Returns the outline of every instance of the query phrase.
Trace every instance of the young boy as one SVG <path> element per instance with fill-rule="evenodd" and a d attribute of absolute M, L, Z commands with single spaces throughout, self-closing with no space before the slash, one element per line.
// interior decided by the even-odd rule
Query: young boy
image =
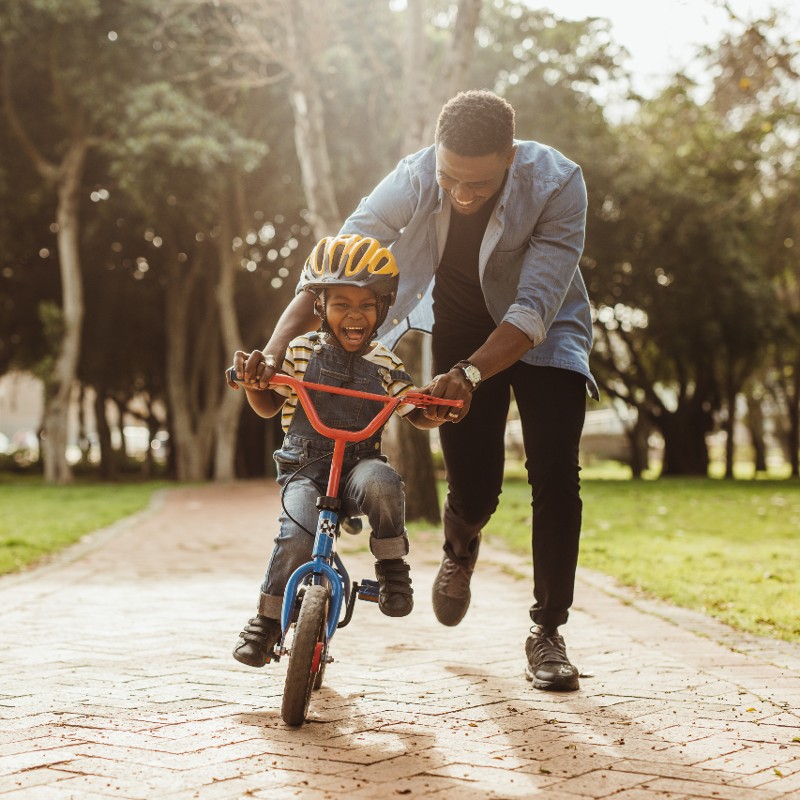
<path fill-rule="evenodd" d="M 282 371 L 306 381 L 393 396 L 404 394 L 414 386 L 400 359 L 374 338 L 397 294 L 398 270 L 393 254 L 375 240 L 350 234 L 320 240 L 305 263 L 300 282 L 301 289 L 316 294 L 315 313 L 321 320 L 320 330 L 297 337 L 288 345 Z M 316 499 L 325 493 L 333 443 L 315 431 L 296 396 L 288 386 L 260 387 L 258 376 L 263 364 L 274 367 L 263 354 L 237 351 L 233 359 L 237 378 L 253 378 L 244 386 L 249 404 L 260 416 L 271 417 L 282 409 L 283 445 L 274 455 L 278 469 L 278 483 L 284 490 L 280 528 L 261 589 L 257 615 L 248 621 L 233 650 L 236 661 L 258 668 L 267 663 L 282 633 L 280 619 L 284 588 L 294 569 L 311 559 L 317 517 Z M 342 516 L 366 515 L 371 528 L 370 549 L 376 560 L 375 569 L 379 587 L 379 608 L 386 616 L 407 616 L 414 606 L 408 566 L 404 560 L 409 548 L 404 522 L 403 480 L 380 453 L 381 430 L 365 441 L 347 445 L 341 480 Z M 363 429 L 384 404 L 340 395 L 311 392 L 322 421 L 333 427 L 355 430 Z M 399 405 L 397 412 L 419 428 L 435 428 L 442 421 L 412 406 Z"/>

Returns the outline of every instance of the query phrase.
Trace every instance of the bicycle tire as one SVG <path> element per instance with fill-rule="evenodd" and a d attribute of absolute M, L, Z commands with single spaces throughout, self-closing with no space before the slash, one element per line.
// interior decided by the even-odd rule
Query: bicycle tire
<path fill-rule="evenodd" d="M 318 655 L 324 656 L 325 646 L 325 633 L 329 592 L 324 586 L 316 585 L 306 589 L 295 628 L 284 687 L 281 714 L 284 721 L 287 725 L 295 727 L 302 725 L 307 715 L 312 689 L 324 663 Z"/>

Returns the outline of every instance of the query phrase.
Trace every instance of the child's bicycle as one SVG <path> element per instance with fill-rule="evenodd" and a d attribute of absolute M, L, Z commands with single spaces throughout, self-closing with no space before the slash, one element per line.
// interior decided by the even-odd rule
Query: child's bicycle
<path fill-rule="evenodd" d="M 367 579 L 352 583 L 336 548 L 340 527 L 340 501 L 338 494 L 346 443 L 364 441 L 380 429 L 400 404 L 410 404 L 419 407 L 438 405 L 462 407 L 462 401 L 447 400 L 416 392 L 409 392 L 397 398 L 302 381 L 277 372 L 270 381 L 271 385 L 286 384 L 295 391 L 313 427 L 322 435 L 334 441 L 334 446 L 326 494 L 317 499 L 319 514 L 311 560 L 294 571 L 285 588 L 281 617 L 282 637 L 272 657 L 277 661 L 286 654 L 289 658 L 282 701 L 282 719 L 290 726 L 302 726 L 307 714 L 312 690 L 322 686 L 326 664 L 333 660 L 329 653 L 330 643 L 337 629 L 346 626 L 351 620 L 356 599 L 378 602 L 378 581 Z M 348 431 L 330 427 L 321 421 L 307 390 L 338 394 L 381 402 L 384 406 L 367 426 L 359 431 Z M 287 636 L 293 624 L 295 631 L 288 646 Z M 237 381 L 232 367 L 229 372 L 230 380 Z M 292 619 L 299 604 L 299 612 L 295 623 Z"/>

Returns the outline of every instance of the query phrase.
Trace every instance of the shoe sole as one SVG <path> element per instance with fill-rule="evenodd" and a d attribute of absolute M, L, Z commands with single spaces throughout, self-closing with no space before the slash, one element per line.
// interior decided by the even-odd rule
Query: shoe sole
<path fill-rule="evenodd" d="M 455 603 L 451 602 L 456 598 L 451 598 L 446 595 L 439 595 L 432 593 L 432 607 L 436 618 L 439 623 L 448 627 L 455 627 L 462 621 L 468 612 L 471 601 L 471 596 L 467 597 L 462 607 L 454 608 Z"/>
<path fill-rule="evenodd" d="M 248 660 L 242 657 L 235 651 L 232 654 L 234 658 L 237 662 L 252 668 L 260 668 L 271 662 L 271 658 L 267 658 L 260 663 L 256 663 L 252 661 Z"/>
<path fill-rule="evenodd" d="M 546 691 L 575 691 L 580 689 L 578 676 L 562 679 L 564 680 L 543 681 L 536 678 L 529 665 L 525 669 L 525 678 L 532 683 L 534 688 Z"/>

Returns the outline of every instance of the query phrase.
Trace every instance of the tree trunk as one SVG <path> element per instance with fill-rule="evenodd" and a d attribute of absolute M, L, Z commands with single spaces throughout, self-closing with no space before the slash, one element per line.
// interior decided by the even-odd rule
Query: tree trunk
<path fill-rule="evenodd" d="M 790 477 L 795 478 L 800 477 L 800 361 L 794 365 L 792 381 L 792 390 L 787 393 L 788 416 L 789 420 L 788 443 L 790 470 Z"/>
<path fill-rule="evenodd" d="M 108 421 L 106 405 L 106 395 L 103 387 L 95 387 L 94 412 L 100 451 L 100 475 L 105 480 L 116 480 L 116 460 L 111 441 L 111 429 Z"/>
<path fill-rule="evenodd" d="M 708 452 L 705 436 L 710 428 L 709 413 L 692 404 L 688 407 L 661 415 L 656 422 L 664 440 L 664 455 L 661 476 L 707 476 L 709 463 Z"/>
<path fill-rule="evenodd" d="M 467 87 L 467 79 L 475 47 L 475 33 L 479 20 L 483 0 L 459 0 L 450 44 L 447 49 L 444 64 L 438 69 L 434 69 L 430 62 L 430 48 L 426 47 L 427 38 L 425 34 L 424 3 L 420 0 L 408 0 L 406 11 L 406 33 L 404 45 L 403 86 L 403 110 L 404 130 L 401 156 L 411 153 L 433 142 L 436 122 L 440 108 L 451 97 Z"/>
<path fill-rule="evenodd" d="M 119 435 L 119 446 L 117 450 L 117 457 L 121 464 L 125 464 L 129 457 L 127 441 L 125 437 L 125 417 L 127 410 L 127 401 L 118 397 L 111 398 L 116 411 L 117 427 Z"/>
<path fill-rule="evenodd" d="M 402 104 L 403 133 L 401 141 L 402 156 L 414 152 L 432 141 L 431 130 L 431 118 L 436 113 L 435 104 L 432 100 L 430 83 L 431 73 L 428 67 L 429 55 L 426 51 L 427 40 L 424 30 L 423 0 L 408 0 L 405 14 L 406 24 L 403 71 Z"/>
<path fill-rule="evenodd" d="M 216 290 L 216 300 L 219 311 L 223 354 L 227 360 L 232 358 L 233 354 L 241 345 L 242 339 L 235 306 L 235 291 L 236 271 L 239 258 L 232 249 L 233 231 L 230 212 L 222 208 L 221 232 L 217 239 L 217 249 L 219 264 L 219 278 Z M 225 389 L 215 416 L 214 480 L 219 481 L 230 481 L 236 478 L 236 452 L 237 434 L 245 392 Z M 241 188 L 241 179 L 234 178 L 237 188 Z M 221 386 L 224 378 L 220 372 L 219 379 Z"/>
<path fill-rule="evenodd" d="M 60 167 L 57 196 L 56 222 L 58 227 L 57 238 L 62 294 L 62 337 L 47 388 L 43 421 L 44 435 L 43 446 L 44 476 L 47 483 L 65 484 L 71 481 L 72 475 L 67 459 L 69 406 L 78 365 L 84 310 L 83 291 L 79 250 L 79 193 L 85 160 L 89 145 L 83 138 L 72 141 Z"/>
<path fill-rule="evenodd" d="M 441 520 L 436 480 L 430 446 L 430 432 L 416 428 L 395 415 L 387 427 L 384 436 L 384 449 L 391 463 L 401 475 L 405 483 L 405 510 L 407 520 L 424 520 L 436 524 Z M 426 381 L 423 377 L 421 333 L 411 332 L 405 336 L 395 350 L 418 385 Z"/>
<path fill-rule="evenodd" d="M 651 428 L 651 424 L 644 413 L 637 409 L 637 415 L 636 422 L 624 431 L 628 440 L 630 454 L 629 465 L 634 479 L 640 479 L 645 471 L 649 468 L 649 436 Z"/>
<path fill-rule="evenodd" d="M 203 264 L 198 261 L 191 265 L 180 264 L 175 257 L 168 270 L 168 284 L 166 292 L 167 336 L 167 388 L 171 418 L 171 431 L 176 477 L 183 481 L 206 481 L 210 474 L 216 406 L 208 402 L 200 409 L 203 399 L 216 394 L 215 386 L 207 382 L 212 378 L 202 367 L 215 364 L 216 349 L 210 345 L 217 342 L 214 322 L 216 317 L 199 288 Z M 193 332 L 191 349 L 189 343 L 191 310 L 205 317 L 205 323 L 197 333 Z M 194 300 L 203 308 L 196 309 Z M 222 381 L 221 372 L 217 380 Z"/>
<path fill-rule="evenodd" d="M 467 78 L 472 61 L 475 45 L 475 33 L 479 20 L 483 0 L 459 0 L 457 13 L 453 31 L 452 42 L 447 54 L 444 70 L 443 80 L 438 83 L 440 90 L 438 97 L 440 105 L 460 90 L 465 89 L 467 82 Z"/>
<path fill-rule="evenodd" d="M 754 456 L 755 474 L 767 472 L 766 448 L 763 411 L 761 403 L 751 392 L 746 396 L 747 408 L 746 422 L 750 436 Z"/>
<path fill-rule="evenodd" d="M 324 106 L 321 94 L 322 82 L 316 66 L 329 32 L 328 26 L 321 24 L 324 18 L 324 7 L 309 0 L 294 0 L 287 22 L 286 49 L 291 66 L 292 82 L 289 98 L 293 113 L 295 148 L 301 171 L 301 178 L 309 213 L 309 221 L 317 238 L 335 234 L 343 222 L 337 203 L 325 131 Z"/>
<path fill-rule="evenodd" d="M 737 393 L 730 380 L 726 392 L 726 397 L 727 415 L 724 426 L 725 434 L 725 479 L 734 479 L 735 432 L 736 416 L 736 403 Z"/>
<path fill-rule="evenodd" d="M 438 79 L 435 88 L 431 84 L 433 73 L 425 49 L 423 5 L 419 0 L 409 0 L 406 12 L 407 16 L 404 69 L 403 108 L 402 118 L 406 121 L 402 143 L 405 155 L 431 143 L 441 104 L 464 86 L 474 47 L 474 41 L 482 0 L 460 0 L 452 39 L 444 69 L 444 79 Z M 394 419 L 387 428 L 384 447 L 389 459 L 406 483 L 406 516 L 408 520 L 422 519 L 435 523 L 440 521 L 439 501 L 430 446 L 430 434 Z M 426 383 L 430 377 L 423 368 L 423 338 L 413 332 L 406 335 L 396 349 L 418 385 Z"/>

